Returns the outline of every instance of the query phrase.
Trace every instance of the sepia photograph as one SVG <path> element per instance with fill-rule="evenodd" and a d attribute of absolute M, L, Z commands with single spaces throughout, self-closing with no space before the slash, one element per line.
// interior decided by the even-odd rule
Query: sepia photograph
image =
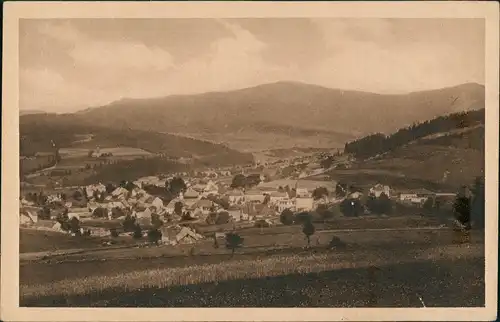
<path fill-rule="evenodd" d="M 28 310 L 55 308 L 94 308 L 96 320 L 100 308 L 191 308 L 191 319 L 207 320 L 215 317 L 196 312 L 196 308 L 269 309 L 316 309 L 303 319 L 375 319 L 374 315 L 350 315 L 360 308 L 390 309 L 471 309 L 448 315 L 446 319 L 496 318 L 497 295 L 498 194 L 498 4 L 475 2 L 462 7 L 454 1 L 444 4 L 374 3 L 325 4 L 315 3 L 199 3 L 143 4 L 53 3 L 46 6 L 41 3 L 8 4 L 4 26 L 4 81 L 2 151 L 2 307 L 26 311 L 20 320 L 41 317 Z M 301 319 L 299 310 L 287 316 L 276 313 L 273 319 Z M 82 313 L 61 313 L 66 321 L 82 318 Z M 245 310 L 240 316 L 220 314 L 220 319 L 245 319 Z M 137 319 L 148 317 L 148 310 L 130 314 Z M 345 309 L 329 316 L 323 309 Z M 419 318 L 438 319 L 432 312 Z M 413 319 L 409 312 L 398 319 Z"/>

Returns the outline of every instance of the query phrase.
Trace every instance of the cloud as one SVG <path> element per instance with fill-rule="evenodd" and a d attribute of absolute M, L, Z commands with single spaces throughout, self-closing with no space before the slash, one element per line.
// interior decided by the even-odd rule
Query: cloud
<path fill-rule="evenodd" d="M 72 83 L 68 83 L 61 74 L 49 69 L 39 68 L 28 68 L 20 71 L 20 109 L 43 109 L 49 112 L 71 112 L 77 109 L 86 107 L 89 105 L 96 105 L 104 102 L 101 100 L 105 93 L 99 90 L 91 89 Z"/>
<path fill-rule="evenodd" d="M 41 28 L 40 32 L 48 36 L 71 44 L 71 48 L 68 54 L 74 59 L 75 63 L 88 67 L 99 69 L 103 67 L 110 69 L 135 69 L 144 71 L 149 69 L 156 70 L 166 70 L 172 66 L 172 56 L 166 51 L 158 47 L 149 47 L 141 43 L 117 40 L 113 41 L 101 41 L 89 38 L 84 34 L 79 32 L 69 24 L 67 23 L 60 25 L 46 24 Z"/>

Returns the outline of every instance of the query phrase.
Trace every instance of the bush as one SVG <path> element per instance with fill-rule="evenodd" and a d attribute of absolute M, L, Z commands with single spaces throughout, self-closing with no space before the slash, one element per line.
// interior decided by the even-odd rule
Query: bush
<path fill-rule="evenodd" d="M 342 241 L 339 237 L 335 236 L 334 235 L 329 243 L 329 247 L 332 248 L 344 248 L 346 247 L 346 243 Z"/>
<path fill-rule="evenodd" d="M 216 221 L 215 219 L 215 224 L 220 225 L 229 223 L 230 219 L 230 216 L 228 212 L 220 212 L 217 216 Z"/>
<path fill-rule="evenodd" d="M 151 243 L 153 243 L 158 244 L 162 237 L 162 234 L 160 230 L 156 229 L 150 229 L 148 232 L 148 238 Z"/>
<path fill-rule="evenodd" d="M 308 246 L 310 246 L 310 236 L 312 236 L 315 232 L 315 228 L 311 221 L 307 221 L 309 222 L 305 222 L 303 226 L 303 230 L 302 230 L 307 239 Z"/>
<path fill-rule="evenodd" d="M 227 233 L 225 238 L 226 240 L 226 247 L 232 250 L 232 256 L 234 255 L 235 249 L 242 246 L 244 239 L 239 234 L 233 233 Z"/>
<path fill-rule="evenodd" d="M 294 216 L 293 212 L 289 209 L 284 209 L 280 216 L 280 221 L 285 225 L 293 225 L 294 223 Z"/>
<path fill-rule="evenodd" d="M 70 221 L 71 232 L 76 234 L 80 234 L 80 222 L 77 217 L 72 217 Z"/>
<path fill-rule="evenodd" d="M 364 208 L 359 199 L 346 199 L 342 201 L 340 205 L 340 209 L 344 216 L 348 216 L 350 217 L 363 215 L 364 211 Z"/>
<path fill-rule="evenodd" d="M 136 224 L 134 228 L 133 234 L 133 238 L 137 239 L 141 239 L 143 237 L 142 234 L 142 230 L 139 224 Z"/>
<path fill-rule="evenodd" d="M 92 214 L 92 217 L 97 218 L 108 218 L 108 209 L 100 207 L 99 207 L 95 209 Z"/>
<path fill-rule="evenodd" d="M 119 235 L 116 228 L 112 228 L 109 230 L 110 232 L 111 237 L 114 237 L 115 238 L 119 236 Z"/>
<path fill-rule="evenodd" d="M 49 207 L 48 206 L 44 206 L 38 213 L 38 218 L 42 220 L 50 220 L 51 216 L 51 211 Z"/>
<path fill-rule="evenodd" d="M 324 187 L 319 187 L 312 191 L 312 197 L 316 200 L 321 199 L 321 198 L 329 195 L 329 194 L 328 190 Z"/>
<path fill-rule="evenodd" d="M 305 224 L 311 222 L 312 222 L 312 216 L 310 213 L 306 212 L 299 212 L 301 213 L 297 213 L 295 216 L 294 222 L 298 224 Z"/>

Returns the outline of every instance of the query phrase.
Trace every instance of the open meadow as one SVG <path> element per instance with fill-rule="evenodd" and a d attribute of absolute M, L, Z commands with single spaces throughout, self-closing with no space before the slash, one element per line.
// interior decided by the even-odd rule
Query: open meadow
<path fill-rule="evenodd" d="M 420 294 L 427 302 L 428 306 L 479 306 L 484 305 L 484 247 L 479 244 L 473 244 L 408 247 L 388 247 L 354 251 L 316 250 L 308 249 L 300 253 L 257 256 L 253 258 L 228 257 L 218 263 L 195 263 L 185 266 L 169 267 L 166 260 L 164 265 L 143 260 L 149 266 L 139 269 L 119 272 L 114 270 L 102 275 L 88 275 L 57 280 L 50 283 L 44 282 L 21 283 L 21 306 L 145 306 L 244 306 L 362 306 L 375 297 L 379 306 L 422 306 L 414 297 Z M 372 294 L 367 294 L 367 284 L 373 284 Z M 369 281 L 371 267 L 376 267 L 374 275 Z"/>

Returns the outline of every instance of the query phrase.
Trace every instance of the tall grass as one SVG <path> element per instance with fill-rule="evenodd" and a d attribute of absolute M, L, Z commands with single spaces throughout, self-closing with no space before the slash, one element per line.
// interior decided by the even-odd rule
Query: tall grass
<path fill-rule="evenodd" d="M 471 245 L 467 247 L 459 246 L 436 247 L 425 250 L 408 252 L 404 257 L 395 258 L 391 254 L 372 253 L 339 255 L 333 254 L 316 254 L 279 256 L 250 260 L 236 260 L 215 264 L 159 269 L 152 269 L 123 273 L 112 276 L 91 276 L 83 278 L 62 280 L 51 284 L 33 285 L 20 285 L 20 295 L 24 300 L 49 296 L 65 296 L 86 295 L 112 289 L 122 292 L 151 288 L 162 288 L 179 285 L 197 284 L 239 279 L 254 279 L 292 274 L 306 274 L 331 270 L 385 265 L 392 263 L 408 263 L 440 259 L 475 258 L 485 256 L 481 245 Z"/>

